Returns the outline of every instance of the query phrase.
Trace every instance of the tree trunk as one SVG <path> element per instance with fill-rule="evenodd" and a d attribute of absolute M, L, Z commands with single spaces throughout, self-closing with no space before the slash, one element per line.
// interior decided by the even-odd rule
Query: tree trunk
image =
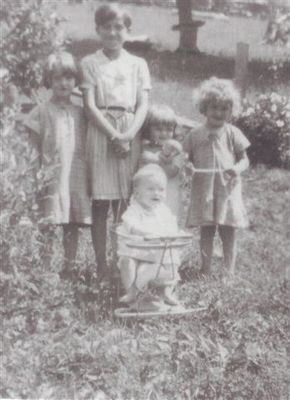
<path fill-rule="evenodd" d="M 192 0 L 176 0 L 178 10 L 179 18 L 179 23 L 178 28 L 180 31 L 180 37 L 179 50 L 194 52 L 199 52 L 199 49 L 197 47 L 197 34 L 198 28 L 204 23 L 200 21 L 194 21 L 192 18 Z"/>

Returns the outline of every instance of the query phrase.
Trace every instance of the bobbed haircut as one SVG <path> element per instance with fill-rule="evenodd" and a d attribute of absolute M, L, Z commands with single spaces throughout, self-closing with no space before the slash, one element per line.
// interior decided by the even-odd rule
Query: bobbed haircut
<path fill-rule="evenodd" d="M 96 12 L 95 13 L 95 23 L 97 27 L 105 25 L 108 22 L 114 19 L 119 18 L 117 19 L 122 19 L 125 26 L 128 30 L 129 30 L 132 24 L 132 20 L 130 14 L 124 9 L 117 4 L 106 4 L 97 8 Z"/>
<path fill-rule="evenodd" d="M 193 101 L 195 105 L 199 110 L 201 114 L 206 114 L 208 106 L 212 103 L 216 103 L 229 104 L 231 108 L 232 116 L 236 117 L 239 115 L 241 108 L 241 100 L 239 91 L 231 80 L 217 78 L 212 76 L 211 78 L 201 83 L 199 87 L 193 91 Z"/>
<path fill-rule="evenodd" d="M 49 89 L 51 86 L 52 78 L 53 74 L 58 73 L 74 77 L 76 81 L 76 86 L 79 82 L 80 78 L 79 70 L 77 65 L 73 57 L 70 53 L 66 52 L 58 52 L 60 53 L 51 54 L 47 59 L 44 67 L 43 80 L 44 86 Z"/>
<path fill-rule="evenodd" d="M 177 121 L 176 120 L 176 115 L 173 109 L 170 107 L 166 105 L 162 104 L 153 104 L 153 105 L 149 107 L 146 118 L 145 123 L 145 125 L 146 129 L 150 131 L 150 129 L 155 127 L 162 126 L 166 126 L 170 128 L 175 129 Z"/>
<path fill-rule="evenodd" d="M 139 169 L 135 174 L 133 178 L 133 186 L 134 190 L 140 186 L 144 182 L 153 180 L 158 182 L 167 183 L 167 178 L 165 173 L 161 167 L 159 165 L 155 164 L 147 164 L 147 165 Z"/>

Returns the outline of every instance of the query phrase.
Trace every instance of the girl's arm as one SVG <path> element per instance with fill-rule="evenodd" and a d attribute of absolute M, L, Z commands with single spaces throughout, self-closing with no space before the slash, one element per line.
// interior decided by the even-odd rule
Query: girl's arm
<path fill-rule="evenodd" d="M 143 125 L 144 122 L 147 115 L 148 107 L 148 99 L 149 97 L 148 90 L 142 90 L 142 91 L 139 96 L 137 103 L 137 109 L 136 107 L 135 117 L 133 122 L 129 129 L 118 137 L 119 140 L 124 141 L 129 141 L 133 140 L 136 135 L 140 130 Z"/>
<path fill-rule="evenodd" d="M 225 173 L 229 175 L 231 177 L 235 177 L 239 175 L 246 170 L 249 166 L 249 160 L 247 155 L 246 150 L 245 150 L 238 153 L 237 154 L 237 161 L 233 167 L 226 170 Z"/>
<path fill-rule="evenodd" d="M 111 140 L 117 139 L 121 139 L 121 135 L 106 119 L 101 112 L 97 107 L 95 103 L 95 99 L 94 92 L 93 88 L 87 88 L 83 90 L 83 97 L 84 105 L 87 116 L 91 122 L 98 126 L 103 133 Z"/>

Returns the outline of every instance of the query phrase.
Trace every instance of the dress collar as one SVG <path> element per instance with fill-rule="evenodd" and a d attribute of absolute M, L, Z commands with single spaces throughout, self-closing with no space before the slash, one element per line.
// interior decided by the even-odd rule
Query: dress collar
<path fill-rule="evenodd" d="M 210 128 L 207 124 L 206 126 L 208 134 L 207 135 L 207 139 L 211 141 L 213 141 L 221 138 L 221 137 L 225 131 L 226 125 L 225 123 L 222 127 L 216 129 Z"/>

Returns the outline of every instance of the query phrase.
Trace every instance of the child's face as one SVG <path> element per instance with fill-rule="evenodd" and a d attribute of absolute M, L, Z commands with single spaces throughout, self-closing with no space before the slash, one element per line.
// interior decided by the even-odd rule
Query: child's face
<path fill-rule="evenodd" d="M 168 126 L 164 125 L 155 125 L 157 126 L 152 126 L 150 129 L 150 140 L 156 143 L 160 143 L 160 145 L 163 141 L 174 138 L 173 137 L 174 131 L 173 127 Z"/>
<path fill-rule="evenodd" d="M 166 192 L 166 182 L 160 179 L 150 178 L 152 179 L 147 179 L 139 183 L 138 187 L 136 189 L 136 198 L 139 203 L 146 209 L 151 210 L 159 204 L 165 200 Z"/>
<path fill-rule="evenodd" d="M 162 151 L 165 156 L 170 157 L 168 156 L 174 157 L 178 155 L 179 153 L 177 149 L 174 146 L 169 143 L 167 143 L 165 142 L 162 148 Z"/>
<path fill-rule="evenodd" d="M 231 115 L 232 109 L 231 105 L 227 102 L 210 102 L 208 105 L 205 115 L 207 119 L 207 121 L 210 127 L 214 128 L 218 128 L 223 127 L 224 123 L 228 121 Z"/>
<path fill-rule="evenodd" d="M 96 30 L 100 37 L 104 49 L 112 51 L 121 50 L 125 41 L 127 37 L 128 30 L 121 18 L 116 18 L 109 21 L 102 25 L 97 26 Z"/>
<path fill-rule="evenodd" d="M 66 74 L 61 72 L 55 72 L 52 74 L 51 81 L 51 88 L 53 92 L 53 96 L 58 99 L 60 100 L 64 100 L 69 98 L 76 84 L 76 81 L 74 76 L 70 74 Z"/>

